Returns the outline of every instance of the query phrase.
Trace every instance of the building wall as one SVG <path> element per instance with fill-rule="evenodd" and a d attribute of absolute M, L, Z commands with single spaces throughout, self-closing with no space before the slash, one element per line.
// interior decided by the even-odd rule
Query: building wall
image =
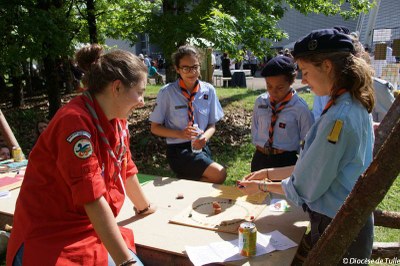
<path fill-rule="evenodd" d="M 279 22 L 277 26 L 289 34 L 289 38 L 273 44 L 273 47 L 277 48 L 286 47 L 292 48 L 294 43 L 299 39 L 309 33 L 313 30 L 325 28 L 331 28 L 338 25 L 342 26 L 346 26 L 351 31 L 355 31 L 357 26 L 358 19 L 348 20 L 344 20 L 341 16 L 337 15 L 333 16 L 327 16 L 320 14 L 312 14 L 304 15 L 296 10 L 292 9 L 288 9 L 283 18 Z"/>

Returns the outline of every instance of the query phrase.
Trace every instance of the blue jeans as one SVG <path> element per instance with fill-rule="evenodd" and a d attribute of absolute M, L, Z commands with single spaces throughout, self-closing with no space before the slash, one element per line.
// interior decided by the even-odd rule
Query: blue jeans
<path fill-rule="evenodd" d="M 24 250 L 24 245 L 23 243 L 17 252 L 16 256 L 14 258 L 12 266 L 23 266 L 22 261 Z M 132 256 L 136 261 L 136 264 L 134 265 L 140 266 L 144 266 L 143 264 L 133 251 L 129 250 Z M 116 266 L 115 262 L 114 262 L 109 253 L 108 254 L 108 266 Z"/>

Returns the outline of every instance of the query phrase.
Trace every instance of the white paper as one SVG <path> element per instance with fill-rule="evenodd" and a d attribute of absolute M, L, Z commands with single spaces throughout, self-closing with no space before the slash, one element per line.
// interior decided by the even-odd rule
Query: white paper
<path fill-rule="evenodd" d="M 190 260 L 194 265 L 195 266 L 199 266 L 215 262 L 222 262 L 221 258 L 218 256 L 210 246 L 199 246 L 195 247 L 191 246 L 185 246 L 186 251 Z"/>
<path fill-rule="evenodd" d="M 224 262 L 244 259 L 248 258 L 239 254 L 238 239 L 230 241 L 215 242 L 204 246 L 185 246 L 186 251 L 190 260 L 195 266 L 199 266 L 211 263 L 220 262 Z M 257 231 L 257 247 L 256 256 L 263 255 L 272 252 L 276 250 L 283 250 L 291 248 L 298 245 L 297 244 L 278 231 L 274 231 L 267 234 L 262 234 Z"/>
<path fill-rule="evenodd" d="M 10 191 L 9 191 L 5 190 L 7 191 L 0 191 L 0 199 L 9 198 L 11 197 L 11 195 Z"/>
<path fill-rule="evenodd" d="M 297 244 L 293 241 L 278 231 L 276 230 L 266 234 L 271 236 L 271 238 L 270 242 L 275 249 L 278 250 L 284 250 L 297 246 Z"/>

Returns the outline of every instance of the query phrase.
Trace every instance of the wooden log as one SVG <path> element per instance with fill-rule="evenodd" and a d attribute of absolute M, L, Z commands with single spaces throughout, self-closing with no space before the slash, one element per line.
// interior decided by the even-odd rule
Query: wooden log
<path fill-rule="evenodd" d="M 398 242 L 374 242 L 373 247 L 371 258 L 372 259 L 388 258 L 390 259 L 399 258 L 399 263 L 400 261 L 400 243 Z"/>
<path fill-rule="evenodd" d="M 374 225 L 376 226 L 380 226 L 397 229 L 400 229 L 400 212 L 393 212 L 389 211 L 375 210 L 374 213 Z"/>
<path fill-rule="evenodd" d="M 388 137 L 381 137 L 385 140 L 382 146 L 377 152 L 373 161 L 365 172 L 360 176 L 353 189 L 336 215 L 308 256 L 304 265 L 337 265 L 347 249 L 358 234 L 368 218 L 378 205 L 384 198 L 400 171 L 400 152 L 393 147 L 400 147 L 400 101 L 398 97 L 395 103 L 398 106 L 392 106 L 390 110 L 395 109 L 397 115 L 391 116 L 390 121 L 385 122 L 389 125 L 395 125 L 388 131 Z"/>

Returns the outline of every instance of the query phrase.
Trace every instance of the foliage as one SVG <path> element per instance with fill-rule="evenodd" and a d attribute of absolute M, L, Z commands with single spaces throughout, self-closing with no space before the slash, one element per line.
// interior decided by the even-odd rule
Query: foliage
<path fill-rule="evenodd" d="M 284 1 L 268 0 L 204 0 L 200 1 L 164 0 L 160 3 L 161 12 L 152 13 L 145 31 L 150 33 L 151 41 L 162 47 L 164 54 L 169 55 L 180 45 L 184 43 L 190 38 L 203 38 L 213 43 L 215 49 L 229 52 L 233 58 L 240 59 L 243 55 L 243 48 L 249 49 L 257 56 L 264 56 L 270 52 L 271 43 L 286 38 L 287 34 L 277 27 L 277 23 L 283 16 L 288 7 L 292 7 L 304 14 L 313 12 L 328 15 L 340 14 L 345 18 L 355 17 L 361 12 L 368 12 L 372 5 L 368 0 L 328 0 L 318 0 L 314 1 L 302 0 L 288 0 Z"/>

